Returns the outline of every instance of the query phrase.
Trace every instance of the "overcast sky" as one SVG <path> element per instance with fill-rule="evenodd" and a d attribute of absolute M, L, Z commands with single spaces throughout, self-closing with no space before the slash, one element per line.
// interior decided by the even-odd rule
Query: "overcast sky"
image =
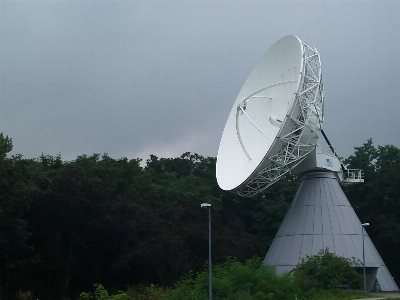
<path fill-rule="evenodd" d="M 13 138 L 14 152 L 26 158 L 39 157 L 42 153 L 53 155 L 61 154 L 62 160 L 72 160 L 81 154 L 106 153 L 115 158 L 125 157 L 147 159 L 151 153 L 161 157 L 176 157 L 188 151 L 207 156 L 216 156 L 226 119 L 241 87 L 258 60 L 270 46 L 282 37 L 291 34 L 316 47 L 321 54 L 323 78 L 325 90 L 325 117 L 324 130 L 340 155 L 345 157 L 353 153 L 353 147 L 360 146 L 370 137 L 376 145 L 392 144 L 400 148 L 400 55 L 400 1 L 128 1 L 8 1 L 0 0 L 1 83 L 0 88 L 0 131 Z"/>

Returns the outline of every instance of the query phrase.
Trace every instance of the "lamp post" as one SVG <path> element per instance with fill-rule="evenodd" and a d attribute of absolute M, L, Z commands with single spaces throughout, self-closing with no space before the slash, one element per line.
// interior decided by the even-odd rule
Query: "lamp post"
<path fill-rule="evenodd" d="M 364 287 L 364 293 L 366 293 L 366 276 L 365 259 L 365 255 L 364 238 L 364 226 L 368 226 L 371 224 L 367 223 L 363 223 L 362 226 L 362 235 L 363 255 L 363 271 Z"/>
<path fill-rule="evenodd" d="M 211 204 L 207 203 L 202 203 L 201 205 L 202 209 L 204 207 L 208 207 L 209 217 L 209 300 L 212 300 L 212 269 L 211 250 Z"/>

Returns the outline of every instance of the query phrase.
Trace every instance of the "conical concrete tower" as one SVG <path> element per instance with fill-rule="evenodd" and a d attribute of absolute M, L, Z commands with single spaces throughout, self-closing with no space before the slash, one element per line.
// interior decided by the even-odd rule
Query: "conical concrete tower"
<path fill-rule="evenodd" d="M 355 258 L 363 262 L 362 232 L 364 232 L 365 262 L 367 275 L 369 279 L 367 283 L 367 289 L 372 290 L 375 284 L 379 284 L 381 291 L 394 291 L 399 289 L 356 214 L 335 177 L 333 172 L 320 172 L 306 173 L 299 189 L 263 262 L 264 264 L 275 266 L 278 273 L 289 271 L 295 267 L 304 257 L 317 254 L 320 250 L 328 247 L 330 252 L 346 258 Z"/>

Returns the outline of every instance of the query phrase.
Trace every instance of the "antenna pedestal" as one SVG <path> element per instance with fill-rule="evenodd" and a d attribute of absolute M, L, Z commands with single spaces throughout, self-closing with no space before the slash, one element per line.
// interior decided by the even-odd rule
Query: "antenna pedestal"
<path fill-rule="evenodd" d="M 334 154 L 330 154 L 323 151 L 321 147 L 317 145 L 304 160 L 291 171 L 296 174 L 309 172 L 311 171 L 315 172 L 316 171 L 322 171 L 341 172 L 341 165 L 339 160 Z"/>
<path fill-rule="evenodd" d="M 297 174 L 310 172 L 323 171 L 334 172 L 337 179 L 342 185 L 349 185 L 364 182 L 363 174 L 361 170 L 357 169 L 347 169 L 340 161 L 336 155 L 324 152 L 318 144 L 303 161 L 293 168 L 292 173 Z"/>
<path fill-rule="evenodd" d="M 317 254 L 320 250 L 328 247 L 330 252 L 343 257 L 350 258 L 354 257 L 359 260 L 363 261 L 362 250 L 362 225 L 355 212 L 341 188 L 334 173 L 326 171 L 305 174 L 300 187 L 262 264 L 276 266 L 277 273 L 282 273 L 293 269 L 303 258 Z M 382 291 L 395 291 L 399 289 L 365 230 L 363 230 L 365 245 L 365 259 L 367 272 L 370 276 L 367 285 L 367 290 L 372 290 L 377 281 Z"/>

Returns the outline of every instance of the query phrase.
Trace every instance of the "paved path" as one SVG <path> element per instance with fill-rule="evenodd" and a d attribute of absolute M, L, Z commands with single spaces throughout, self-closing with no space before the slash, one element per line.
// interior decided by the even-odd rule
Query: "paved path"
<path fill-rule="evenodd" d="M 395 293 L 391 292 L 387 292 L 389 293 L 370 293 L 371 298 L 359 299 L 357 300 L 380 300 L 394 298 L 400 298 L 400 293 L 396 292 Z"/>

